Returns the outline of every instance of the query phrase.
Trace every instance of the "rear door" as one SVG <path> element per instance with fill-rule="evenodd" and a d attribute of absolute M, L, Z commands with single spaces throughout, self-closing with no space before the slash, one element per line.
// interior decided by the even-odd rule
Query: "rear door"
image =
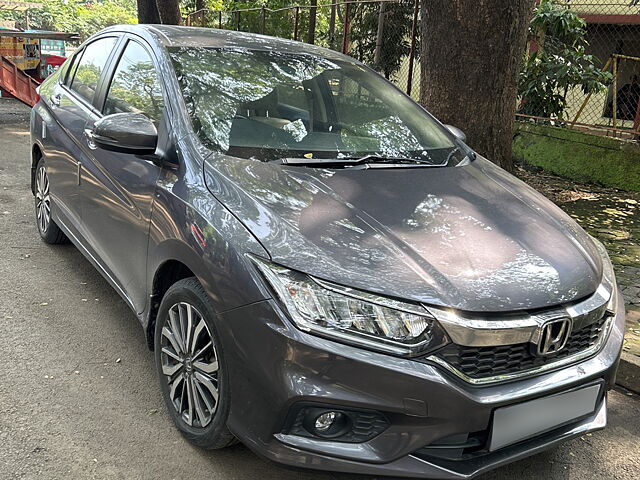
<path fill-rule="evenodd" d="M 83 206 L 82 218 L 89 235 L 89 244 L 105 269 L 138 313 L 143 311 L 146 299 L 146 265 L 149 225 L 156 183 L 162 168 L 150 161 L 131 154 L 118 153 L 92 147 L 92 155 L 83 168 L 81 191 Z M 94 112 L 88 120 L 85 128 L 90 131 L 97 120 L 105 115 L 128 112 L 143 113 L 158 126 L 164 113 L 165 104 L 161 84 L 151 50 L 144 42 L 133 37 L 124 38 L 105 82 L 102 104 L 98 112 Z"/>
<path fill-rule="evenodd" d="M 49 104 L 52 114 L 59 124 L 59 128 L 50 130 L 50 141 L 53 147 L 47 150 L 46 158 L 54 203 L 62 215 L 60 219 L 73 235 L 83 237 L 85 233 L 81 220 L 81 207 L 78 200 L 79 177 L 83 161 L 88 152 L 87 144 L 84 138 L 84 126 L 95 109 L 93 105 L 103 72 L 118 40 L 115 35 L 97 39 L 88 44 L 75 54 L 59 84 L 54 87 L 53 94 L 49 99 Z"/>

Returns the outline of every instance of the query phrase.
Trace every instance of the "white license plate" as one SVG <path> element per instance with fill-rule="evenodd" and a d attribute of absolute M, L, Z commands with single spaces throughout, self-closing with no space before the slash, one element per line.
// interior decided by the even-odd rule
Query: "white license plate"
<path fill-rule="evenodd" d="M 499 408 L 494 411 L 490 449 L 492 451 L 548 431 L 594 412 L 599 396 L 601 385 L 597 384 L 584 388 L 538 399 L 506 407 Z"/>

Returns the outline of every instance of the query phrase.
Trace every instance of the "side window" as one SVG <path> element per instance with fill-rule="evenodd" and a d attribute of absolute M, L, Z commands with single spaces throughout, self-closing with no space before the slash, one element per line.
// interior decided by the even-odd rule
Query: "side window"
<path fill-rule="evenodd" d="M 65 64 L 68 63 L 65 67 L 64 76 L 64 84 L 68 86 L 70 85 L 78 65 L 79 59 L 81 58 L 83 51 L 79 51 L 72 56 Z"/>
<path fill-rule="evenodd" d="M 148 52 L 137 42 L 129 41 L 126 46 L 115 70 L 111 84 L 108 91 L 103 111 L 104 115 L 126 112 L 142 113 L 155 122 L 159 121 L 164 104 L 160 85 L 156 69 Z"/>
<path fill-rule="evenodd" d="M 73 77 L 69 79 L 68 83 L 70 88 L 83 98 L 89 102 L 93 100 L 94 95 L 98 85 L 98 81 L 116 41 L 115 37 L 100 38 L 86 46 L 77 66 L 72 65 L 75 69 L 75 73 L 71 71 Z"/>

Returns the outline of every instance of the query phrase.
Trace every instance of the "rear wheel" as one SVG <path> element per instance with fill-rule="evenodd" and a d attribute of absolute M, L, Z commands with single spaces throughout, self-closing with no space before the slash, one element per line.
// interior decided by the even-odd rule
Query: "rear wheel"
<path fill-rule="evenodd" d="M 67 238 L 51 217 L 51 201 L 49 180 L 44 160 L 40 159 L 36 167 L 35 188 L 35 209 L 37 225 L 40 236 L 44 242 L 51 244 L 59 244 L 67 242 Z"/>
<path fill-rule="evenodd" d="M 222 448 L 235 443 L 235 439 L 226 426 L 230 405 L 229 389 L 222 348 L 214 321 L 215 315 L 209 299 L 203 288 L 194 277 L 179 281 L 169 288 L 160 305 L 155 327 L 155 358 L 163 396 L 171 417 L 177 427 L 188 440 L 200 447 L 210 449 Z"/>

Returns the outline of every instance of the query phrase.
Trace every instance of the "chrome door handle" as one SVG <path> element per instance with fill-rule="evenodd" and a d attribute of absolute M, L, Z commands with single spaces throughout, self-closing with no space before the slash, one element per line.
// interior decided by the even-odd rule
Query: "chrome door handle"
<path fill-rule="evenodd" d="M 61 94 L 55 94 L 50 97 L 50 104 L 53 106 L 60 106 L 61 100 Z"/>

